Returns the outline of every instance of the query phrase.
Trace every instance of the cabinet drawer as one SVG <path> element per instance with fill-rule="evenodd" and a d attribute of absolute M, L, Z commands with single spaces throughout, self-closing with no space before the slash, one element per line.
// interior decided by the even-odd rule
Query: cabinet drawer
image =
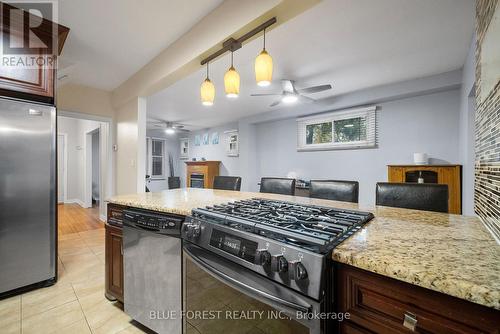
<path fill-rule="evenodd" d="M 193 173 L 199 173 L 203 174 L 207 172 L 207 167 L 205 166 L 189 166 L 189 171 Z"/>
<path fill-rule="evenodd" d="M 338 307 L 340 312 L 349 312 L 351 322 L 358 326 L 376 333 L 499 333 L 500 327 L 500 321 L 499 312 L 489 308 L 443 294 L 389 278 L 344 265 L 338 265 L 337 275 L 338 283 Z M 341 332 L 350 333 L 363 332 L 355 327 Z M 412 327 L 412 317 L 416 321 Z"/>

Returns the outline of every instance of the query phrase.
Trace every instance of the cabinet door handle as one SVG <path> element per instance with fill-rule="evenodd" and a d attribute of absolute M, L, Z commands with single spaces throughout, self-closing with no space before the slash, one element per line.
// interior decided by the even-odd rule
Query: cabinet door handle
<path fill-rule="evenodd" d="M 120 246 L 120 250 L 122 257 L 123 255 L 123 242 Z"/>
<path fill-rule="evenodd" d="M 417 324 L 417 318 L 415 314 L 410 312 L 406 312 L 404 315 L 403 326 L 408 329 L 412 331 L 415 331 Z"/>

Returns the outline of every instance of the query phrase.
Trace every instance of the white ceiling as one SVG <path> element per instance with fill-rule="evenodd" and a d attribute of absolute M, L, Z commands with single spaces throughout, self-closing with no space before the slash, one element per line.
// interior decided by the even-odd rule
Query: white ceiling
<path fill-rule="evenodd" d="M 116 88 L 169 45 L 185 33 L 196 23 L 220 4 L 223 0 L 150 0 L 144 1 L 130 0 L 58 0 L 59 23 L 70 27 L 70 33 L 59 61 L 60 68 L 58 76 L 68 75 L 65 79 L 61 80 L 60 84 L 69 82 L 109 90 Z"/>
<path fill-rule="evenodd" d="M 355 0 L 325 0 L 315 7 L 266 34 L 267 48 L 274 60 L 273 85 L 265 88 L 258 87 L 254 82 L 253 63 L 262 46 L 262 38 L 257 39 L 245 45 L 234 54 L 235 66 L 241 77 L 240 96 L 233 101 L 224 97 L 223 76 L 229 65 L 229 55 L 225 55 L 210 66 L 210 77 L 216 87 L 215 105 L 209 107 L 202 106 L 199 98 L 199 88 L 206 75 L 204 68 L 147 99 L 148 117 L 184 123 L 194 128 L 211 127 L 277 108 L 267 107 L 276 99 L 272 97 L 250 97 L 250 93 L 281 92 L 279 79 L 296 79 L 298 88 L 330 83 L 335 87 L 331 90 L 309 96 L 319 99 L 371 87 L 445 72 L 461 68 L 464 63 L 473 34 L 474 0 Z"/>

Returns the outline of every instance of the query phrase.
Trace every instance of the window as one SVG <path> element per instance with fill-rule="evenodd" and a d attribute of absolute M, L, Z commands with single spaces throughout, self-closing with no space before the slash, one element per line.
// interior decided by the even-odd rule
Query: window
<path fill-rule="evenodd" d="M 353 109 L 297 119 L 298 129 L 298 145 L 297 149 L 300 151 L 319 150 L 350 149 L 376 147 L 376 106 Z"/>
<path fill-rule="evenodd" d="M 165 176 L 164 172 L 165 160 L 165 139 L 151 138 L 147 137 L 147 174 L 153 179 L 163 179 Z"/>

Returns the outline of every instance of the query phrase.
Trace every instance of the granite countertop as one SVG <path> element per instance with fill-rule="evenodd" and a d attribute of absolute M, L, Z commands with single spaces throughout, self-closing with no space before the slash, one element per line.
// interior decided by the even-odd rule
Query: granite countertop
<path fill-rule="evenodd" d="M 333 259 L 339 262 L 463 299 L 500 310 L 500 246 L 477 218 L 448 214 L 384 207 L 362 207 L 352 203 L 271 194 L 188 188 L 171 190 L 155 193 L 145 193 L 112 197 L 108 202 L 158 211 L 188 215 L 193 208 L 256 197 L 284 200 L 293 202 L 367 211 L 373 212 L 376 218 L 354 235 L 333 250 Z"/>

